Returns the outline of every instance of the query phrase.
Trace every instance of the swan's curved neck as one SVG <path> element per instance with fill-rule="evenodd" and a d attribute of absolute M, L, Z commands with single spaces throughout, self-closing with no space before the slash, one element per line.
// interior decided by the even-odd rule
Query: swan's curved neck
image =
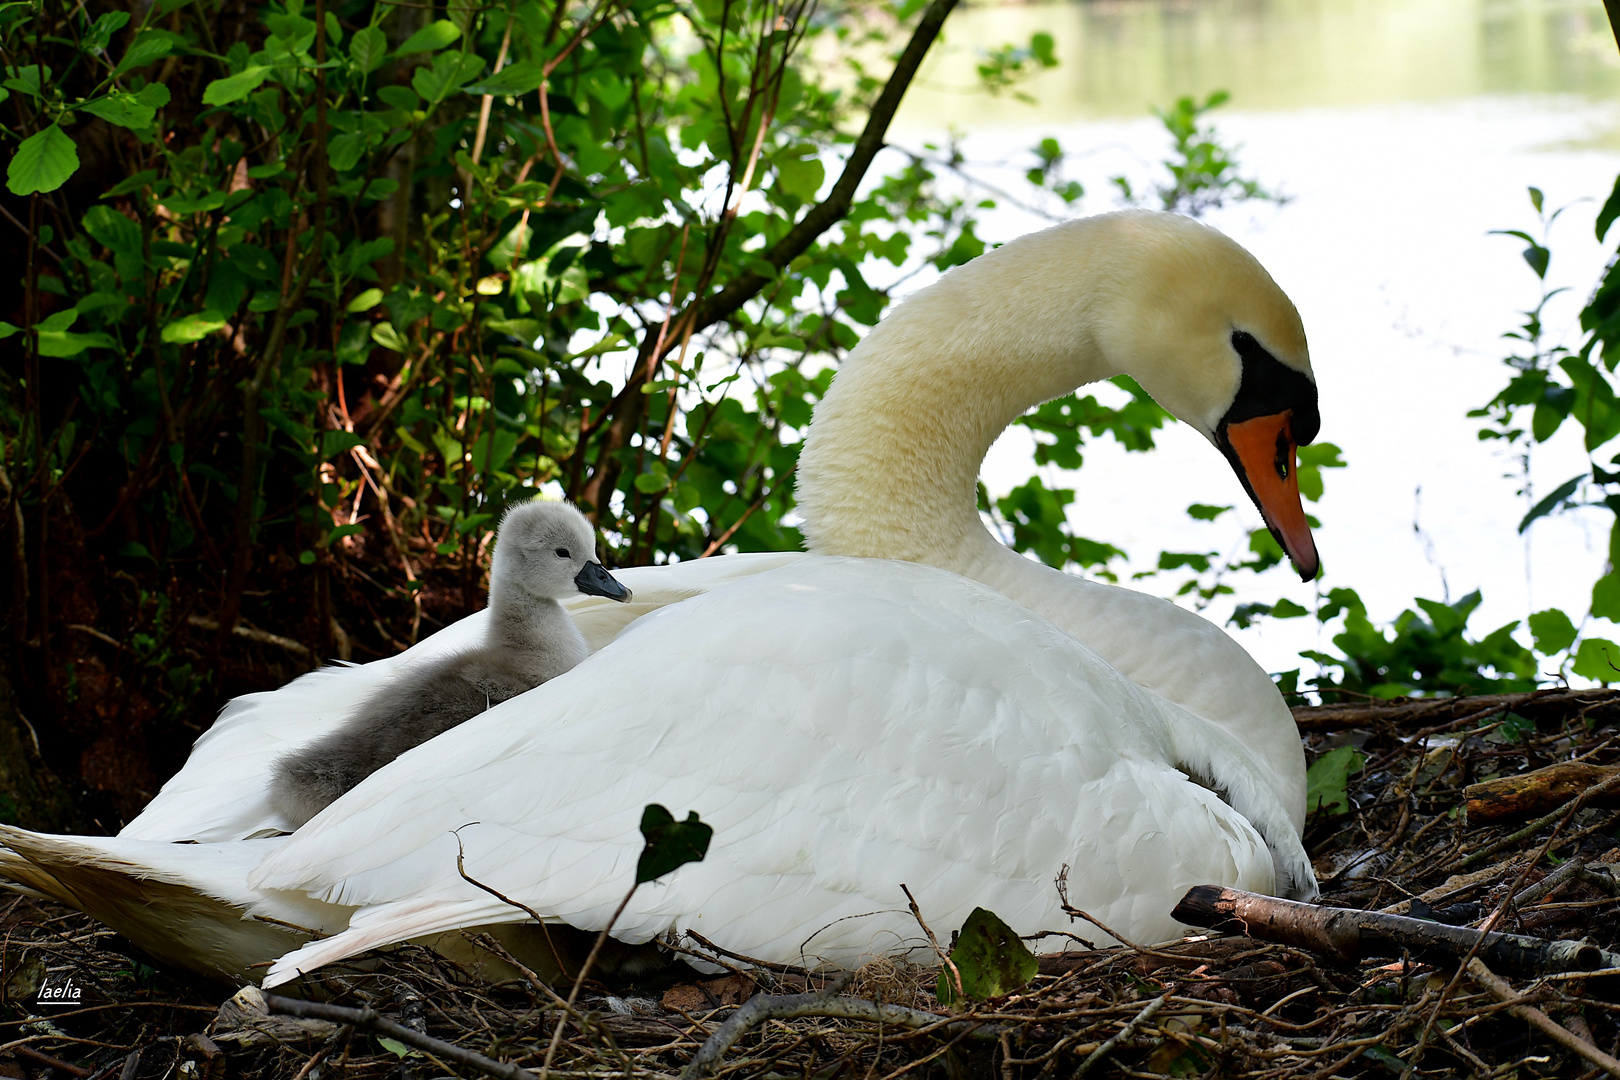
<path fill-rule="evenodd" d="M 960 268 L 899 306 L 849 354 L 817 410 L 799 463 L 798 496 L 810 549 L 815 553 L 894 558 L 927 563 L 982 580 L 995 575 L 992 566 L 1017 557 L 987 533 L 977 512 L 976 484 L 982 459 L 997 436 L 1027 409 L 1086 383 L 1120 373 L 1103 356 L 1092 332 L 1109 286 L 1075 265 L 1072 238 L 1043 260 L 1039 241 L 1054 239 L 1049 231 L 1018 242 L 1018 259 L 1002 248 Z"/>

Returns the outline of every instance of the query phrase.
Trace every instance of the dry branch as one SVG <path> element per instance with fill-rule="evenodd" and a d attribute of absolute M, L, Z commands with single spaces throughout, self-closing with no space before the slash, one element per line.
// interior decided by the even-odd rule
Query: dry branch
<path fill-rule="evenodd" d="M 533 1080 L 535 1074 L 518 1066 L 498 1061 L 421 1033 L 385 1018 L 369 1007 L 358 1009 L 269 995 L 265 995 L 266 1006 L 271 1012 L 306 1019 L 321 1019 L 374 1031 L 439 1058 L 461 1064 L 502 1080 Z"/>
<path fill-rule="evenodd" d="M 1549 941 L 1527 936 L 1494 932 L 1482 934 L 1477 930 L 1406 917 L 1290 901 L 1206 884 L 1189 890 L 1173 911 L 1173 917 L 1184 923 L 1243 933 L 1254 938 L 1304 948 L 1346 963 L 1403 949 L 1420 956 L 1455 960 L 1468 955 L 1478 943 L 1477 955 L 1492 967 L 1523 976 L 1595 970 L 1620 964 L 1620 958 L 1584 941 Z"/>
<path fill-rule="evenodd" d="M 1408 726 L 1418 722 L 1432 724 L 1461 719 L 1471 715 L 1511 711 L 1532 720 L 1545 716 L 1563 716 L 1573 711 L 1610 720 L 1620 716 L 1620 691 L 1553 689 L 1525 693 L 1427 699 L 1409 699 L 1293 708 L 1293 715 L 1302 732 L 1329 732 L 1376 725 Z"/>
<path fill-rule="evenodd" d="M 682 1074 L 682 1080 L 697 1080 L 712 1073 L 725 1053 L 750 1029 L 769 1020 L 815 1017 L 855 1020 L 920 1030 L 931 1029 L 990 1040 L 998 1040 L 1006 1028 L 967 1018 L 957 1019 L 916 1009 L 842 996 L 841 992 L 853 978 L 853 972 L 846 972 L 822 990 L 794 995 L 755 995 L 739 1008 L 702 1046 Z"/>
<path fill-rule="evenodd" d="M 1603 766 L 1578 762 L 1563 762 L 1522 774 L 1499 777 L 1467 787 L 1464 792 L 1470 822 L 1478 823 L 1527 817 L 1544 813 L 1562 805 L 1620 773 L 1620 766 Z M 1587 805 L 1610 808 L 1620 807 L 1620 791 L 1610 791 L 1589 801 Z"/>
<path fill-rule="evenodd" d="M 1554 1021 L 1538 1008 L 1521 1002 L 1520 996 L 1503 980 L 1492 972 L 1478 957 L 1471 958 L 1466 968 L 1471 977 L 1500 1001 L 1508 1004 L 1509 1013 L 1530 1023 L 1547 1036 L 1620 1080 L 1620 1062 Z"/>

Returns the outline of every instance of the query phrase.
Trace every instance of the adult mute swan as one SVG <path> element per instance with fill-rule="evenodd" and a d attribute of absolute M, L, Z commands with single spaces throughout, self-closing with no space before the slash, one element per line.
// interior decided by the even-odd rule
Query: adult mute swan
<path fill-rule="evenodd" d="M 616 612 L 586 601 L 574 608 L 596 654 L 576 668 L 384 766 L 288 838 L 247 839 L 279 829 L 249 778 L 265 772 L 280 730 L 322 731 L 398 664 L 435 656 L 480 632 L 474 616 L 393 661 L 313 676 L 232 705 L 157 801 L 116 839 L 0 835 L 27 862 L 24 883 L 81 896 L 86 881 L 152 875 L 183 893 L 189 852 L 229 851 L 237 862 L 191 887 L 215 905 L 337 934 L 281 958 L 267 985 L 366 948 L 459 927 L 524 919 L 456 875 L 456 828 L 472 875 L 557 920 L 598 930 L 625 891 L 641 843 L 635 825 L 646 802 L 699 810 L 717 830 L 709 858 L 640 890 L 613 933 L 631 943 L 688 925 L 732 948 L 769 959 L 814 955 L 845 963 L 909 938 L 909 914 L 891 909 L 906 881 L 938 924 L 952 925 L 983 904 L 1024 932 L 1062 923 L 1051 878 L 1072 863 L 1071 899 L 1127 933 L 1152 939 L 1175 932 L 1168 912 L 1186 886 L 1205 881 L 1309 895 L 1315 883 L 1298 839 L 1304 811 L 1303 759 L 1291 718 L 1267 676 L 1219 629 L 1158 599 L 1060 574 L 1006 552 L 985 531 L 973 507 L 976 466 L 998 432 L 1025 408 L 1091 380 L 1126 372 L 1224 452 L 1304 575 L 1316 562 L 1293 479 L 1293 446 L 1316 432 L 1315 392 L 1297 312 L 1254 259 L 1216 231 L 1171 215 L 1130 211 L 1072 222 L 1016 241 L 950 273 L 897 308 L 848 358 L 813 423 L 798 480 L 812 555 L 741 556 L 621 573 L 639 599 Z M 232 949 L 221 930 L 205 966 L 245 970 L 261 940 Z M 131 936 L 132 915 L 103 904 L 94 913 Z M 237 798 L 213 798 L 221 774 L 233 776 Z"/>

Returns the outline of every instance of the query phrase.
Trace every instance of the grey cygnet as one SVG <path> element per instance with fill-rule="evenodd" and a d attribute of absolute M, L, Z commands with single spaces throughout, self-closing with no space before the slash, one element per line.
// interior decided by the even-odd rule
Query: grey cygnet
<path fill-rule="evenodd" d="M 269 795 L 273 806 L 299 827 L 363 779 L 408 750 L 509 699 L 570 670 L 589 653 L 584 638 L 558 600 L 583 593 L 627 602 L 633 594 L 607 572 L 595 555 L 595 532 L 585 517 L 571 504 L 536 500 L 512 507 L 502 519 L 492 559 L 487 637 L 481 646 L 435 660 L 399 675 L 362 705 L 336 731 L 275 761 Z"/>

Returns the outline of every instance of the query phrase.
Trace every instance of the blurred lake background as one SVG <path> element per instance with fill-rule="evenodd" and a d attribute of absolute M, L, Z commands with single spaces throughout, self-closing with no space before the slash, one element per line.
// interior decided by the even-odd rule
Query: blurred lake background
<path fill-rule="evenodd" d="M 1297 303 L 1305 322 L 1322 396 L 1322 438 L 1343 448 L 1347 469 L 1329 471 L 1317 538 L 1326 572 L 1314 586 L 1291 581 L 1285 569 L 1231 579 L 1236 591 L 1206 612 L 1223 622 L 1237 603 L 1286 596 L 1310 608 L 1321 590 L 1342 585 L 1358 589 L 1375 621 L 1389 621 L 1416 596 L 1454 600 L 1480 588 L 1485 603 L 1470 625 L 1476 636 L 1542 608 L 1561 606 L 1579 621 L 1607 555 L 1608 534 L 1598 513 L 1569 512 L 1516 532 L 1529 503 L 1587 467 L 1576 436 L 1568 429 L 1532 452 L 1527 495 L 1515 461 L 1476 436 L 1479 422 L 1466 417 L 1505 384 L 1509 332 L 1541 295 L 1517 242 L 1491 229 L 1539 230 L 1525 189 L 1543 188 L 1549 209 L 1571 204 L 1552 230 L 1549 285 L 1569 287 L 1545 311 L 1550 338 L 1577 341 L 1576 316 L 1604 263 L 1591 225 L 1620 168 L 1620 58 L 1601 4 L 1524 0 L 1110 0 L 1102 2 L 978 7 L 953 14 L 941 48 L 903 104 L 891 141 L 916 149 L 957 137 L 971 173 L 1010 190 L 1036 161 L 1029 148 L 1048 135 L 1063 144 L 1067 174 L 1086 185 L 1086 197 L 1063 215 L 1101 212 L 1121 205 L 1108 176 L 1123 175 L 1148 192 L 1171 141 L 1149 107 L 1225 89 L 1232 101 L 1210 115 L 1248 176 L 1289 197 L 1287 204 L 1237 203 L 1205 218 L 1249 247 Z M 1133 571 L 1151 570 L 1159 550 L 1233 552 L 1260 520 L 1222 459 L 1192 430 L 1178 425 L 1152 454 L 1125 454 L 1111 439 L 1091 444 L 1080 475 L 1046 470 L 1047 485 L 1078 489 L 1069 517 L 1079 534 L 1127 549 Z M 1020 86 L 1036 103 L 978 92 L 975 67 L 989 47 L 1026 43 L 1037 30 L 1053 35 L 1060 64 Z M 1332 634 L 1305 617 L 1234 632 L 1272 672 L 1300 666 L 1299 649 L 1321 647 Z M 983 478 L 1000 494 L 1032 473 L 1030 432 L 1014 428 L 992 450 Z M 1047 223 L 1047 217 L 1003 203 L 987 215 L 984 238 L 1001 241 Z M 1235 505 L 1215 523 L 1192 522 L 1184 511 L 1191 502 Z M 1170 574 L 1140 586 L 1168 594 L 1182 578 Z"/>

